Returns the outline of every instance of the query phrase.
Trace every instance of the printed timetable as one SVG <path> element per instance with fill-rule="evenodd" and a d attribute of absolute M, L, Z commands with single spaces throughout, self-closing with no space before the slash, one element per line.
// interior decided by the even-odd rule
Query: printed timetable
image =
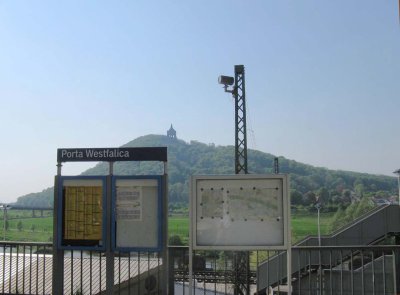
<path fill-rule="evenodd" d="M 123 220 L 142 221 L 142 187 L 130 186 L 121 186 L 117 187 L 116 206 L 116 210 L 117 220 Z"/>
<path fill-rule="evenodd" d="M 67 186 L 65 188 L 64 235 L 64 239 L 71 240 L 101 240 L 102 236 L 102 200 L 103 188 L 100 186 Z"/>

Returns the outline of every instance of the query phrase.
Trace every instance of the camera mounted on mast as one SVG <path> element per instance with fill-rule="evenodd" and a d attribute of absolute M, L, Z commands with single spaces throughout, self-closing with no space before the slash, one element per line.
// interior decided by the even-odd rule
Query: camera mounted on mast
<path fill-rule="evenodd" d="M 221 75 L 218 79 L 218 83 L 224 85 L 224 91 L 232 94 L 233 96 L 235 91 L 235 87 L 234 85 L 233 89 L 228 89 L 228 86 L 232 86 L 234 83 L 234 77 L 227 76 Z"/>

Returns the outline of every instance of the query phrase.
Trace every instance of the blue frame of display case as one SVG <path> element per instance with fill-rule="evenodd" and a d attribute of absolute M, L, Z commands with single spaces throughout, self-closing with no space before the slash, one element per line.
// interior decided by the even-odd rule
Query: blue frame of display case
<path fill-rule="evenodd" d="M 87 250 L 104 251 L 106 248 L 106 216 L 107 212 L 106 199 L 107 189 L 106 180 L 106 176 L 59 176 L 57 185 L 58 207 L 57 217 L 58 237 L 58 245 L 57 245 L 59 249 L 76 250 Z M 75 241 L 77 245 L 64 245 L 63 226 L 64 211 L 63 192 L 63 184 L 64 180 L 101 180 L 102 184 L 102 208 L 103 206 L 102 215 L 102 234 L 101 245 L 94 246 L 88 245 L 79 245 L 79 240 Z"/>

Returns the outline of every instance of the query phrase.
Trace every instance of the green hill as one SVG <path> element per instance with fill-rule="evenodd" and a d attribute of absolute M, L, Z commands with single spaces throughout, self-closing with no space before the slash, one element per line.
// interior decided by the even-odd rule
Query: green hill
<path fill-rule="evenodd" d="M 331 170 L 324 168 L 315 167 L 279 157 L 280 173 L 290 173 L 292 203 L 308 205 L 315 201 L 315 197 L 319 196 L 325 202 L 347 203 L 350 198 L 376 195 L 385 197 L 396 193 L 397 188 L 396 177 L 383 176 L 352 172 Z M 147 147 L 168 146 L 169 203 L 187 203 L 189 196 L 189 180 L 191 175 L 212 174 L 234 174 L 234 146 L 216 146 L 212 144 L 206 144 L 196 141 L 187 142 L 177 139 L 172 139 L 162 135 L 148 135 L 137 138 L 123 146 L 130 147 Z M 129 175 L 160 174 L 163 170 L 163 163 L 143 162 L 117 162 L 114 167 L 114 175 Z M 248 165 L 250 173 L 272 173 L 275 155 L 249 149 L 248 154 Z M 40 206 L 52 204 L 52 187 L 41 192 L 19 197 L 17 203 L 21 205 Z M 82 175 L 108 175 L 108 164 L 100 163 L 94 167 L 86 171 Z"/>
<path fill-rule="evenodd" d="M 35 207 L 52 207 L 53 205 L 54 191 L 53 187 L 45 189 L 41 192 L 36 193 L 32 193 L 19 197 L 17 200 L 16 204 L 20 206 Z"/>

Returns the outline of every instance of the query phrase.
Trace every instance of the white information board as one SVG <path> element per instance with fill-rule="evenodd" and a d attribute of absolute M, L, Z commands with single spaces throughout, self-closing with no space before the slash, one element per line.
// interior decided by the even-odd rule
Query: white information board
<path fill-rule="evenodd" d="M 122 251 L 145 250 L 159 250 L 161 246 L 161 240 L 162 236 L 161 229 L 161 177 L 149 179 L 122 177 L 115 177 L 114 184 L 114 191 L 115 197 L 114 202 L 115 242 L 114 248 Z"/>
<path fill-rule="evenodd" d="M 267 175 L 255 175 L 248 174 L 244 175 L 214 176 L 193 176 L 191 184 L 191 235 L 194 249 L 246 250 L 269 249 L 288 249 L 288 235 L 289 215 L 288 206 L 289 202 L 288 187 L 288 179 L 286 175 L 277 174 Z"/>

